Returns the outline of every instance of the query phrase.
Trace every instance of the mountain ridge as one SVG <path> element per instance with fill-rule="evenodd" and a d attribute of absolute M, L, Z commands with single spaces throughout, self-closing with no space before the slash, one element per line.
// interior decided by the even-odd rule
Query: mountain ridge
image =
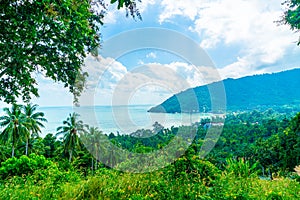
<path fill-rule="evenodd" d="M 148 112 L 173 113 L 208 112 L 218 112 L 218 108 L 211 108 L 216 106 L 211 102 L 211 98 L 220 100 L 224 94 L 219 94 L 217 93 L 212 96 L 209 89 L 218 86 L 220 89 L 221 84 L 224 84 L 226 99 L 226 106 L 227 110 L 237 111 L 238 110 L 249 110 L 261 107 L 270 107 L 288 105 L 300 105 L 300 68 L 269 74 L 262 74 L 243 77 L 235 79 L 230 78 L 205 85 L 187 89 L 187 90 L 175 94 L 160 104 L 149 109 Z M 221 89 L 219 93 L 222 93 Z"/>

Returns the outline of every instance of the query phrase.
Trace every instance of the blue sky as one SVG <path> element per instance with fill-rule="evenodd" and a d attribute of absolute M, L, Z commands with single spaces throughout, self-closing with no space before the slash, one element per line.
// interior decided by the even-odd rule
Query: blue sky
<path fill-rule="evenodd" d="M 105 19 L 105 23 L 101 30 L 104 47 L 100 50 L 100 56 L 96 59 L 89 56 L 86 60 L 86 68 L 90 73 L 87 90 L 81 99 L 82 104 L 110 105 L 115 104 L 158 104 L 173 94 L 188 88 L 193 87 L 214 81 L 227 78 L 236 78 L 256 74 L 276 72 L 300 67 L 300 48 L 295 44 L 299 37 L 299 33 L 294 33 L 287 26 L 279 25 L 273 22 L 280 19 L 284 9 L 280 0 L 270 0 L 266 1 L 254 0 L 146 0 L 136 4 L 141 12 L 143 20 L 141 21 L 125 17 L 125 10 L 115 10 L 116 5 L 111 5 Z M 151 35 L 151 31 L 142 31 L 142 35 L 132 35 L 115 44 L 112 49 L 116 51 L 125 47 L 128 48 L 126 53 L 114 57 L 114 52 L 105 49 L 105 44 L 121 36 L 126 36 L 127 31 L 143 30 L 149 27 L 173 31 L 198 45 L 212 61 L 215 66 L 209 66 L 204 63 L 191 63 L 186 57 L 166 48 L 144 48 L 134 49 L 144 39 L 164 44 L 168 39 L 167 35 L 158 36 Z M 40 98 L 32 100 L 42 106 L 53 106 L 72 105 L 72 97 L 63 86 L 42 77 L 38 77 Z M 173 40 L 173 48 L 187 48 L 183 42 Z M 105 56 L 101 52 L 106 52 Z"/>

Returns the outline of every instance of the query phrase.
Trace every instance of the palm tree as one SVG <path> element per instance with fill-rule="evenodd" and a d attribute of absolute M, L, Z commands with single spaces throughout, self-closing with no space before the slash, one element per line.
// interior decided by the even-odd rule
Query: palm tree
<path fill-rule="evenodd" d="M 37 104 L 31 105 L 33 104 L 28 104 L 24 106 L 22 106 L 23 112 L 26 118 L 26 125 L 29 132 L 26 136 L 25 134 L 26 145 L 25 152 L 26 156 L 28 153 L 28 142 L 31 136 L 33 135 L 38 136 L 39 133 L 41 133 L 41 129 L 39 128 L 44 128 L 43 122 L 47 122 L 47 121 L 44 117 L 44 113 L 42 112 L 36 112 L 38 106 Z"/>
<path fill-rule="evenodd" d="M 24 152 L 26 152 L 26 148 L 28 148 L 28 154 L 33 153 L 37 154 L 38 155 L 44 155 L 46 151 L 46 148 L 43 142 L 43 138 L 39 137 L 30 137 L 29 139 L 22 143 L 18 145 L 18 149 Z"/>
<path fill-rule="evenodd" d="M 104 148 L 101 143 L 102 142 L 103 142 L 105 135 L 96 127 L 87 127 L 86 133 L 83 137 L 82 139 L 84 142 L 85 146 L 86 146 L 88 151 L 91 153 L 92 157 L 92 171 L 93 169 L 97 170 L 98 162 L 99 158 L 99 154 L 98 153 L 102 151 L 102 153 Z M 95 165 L 94 162 L 94 157 L 95 159 Z"/>
<path fill-rule="evenodd" d="M 4 127 L 4 130 L 1 132 L 0 137 L 3 142 L 8 143 L 6 142 L 11 142 L 12 146 L 12 157 L 14 157 L 16 144 L 17 144 L 18 140 L 24 136 L 29 134 L 29 130 L 27 128 L 26 123 L 26 119 L 25 115 L 21 113 L 20 106 L 15 104 L 11 107 L 11 111 L 9 108 L 4 108 L 3 111 L 4 111 L 6 115 L 0 117 L 0 127 Z"/>
<path fill-rule="evenodd" d="M 75 152 L 76 148 L 80 146 L 80 143 L 78 135 L 84 133 L 84 126 L 82 121 L 80 120 L 78 120 L 79 114 L 75 113 L 69 114 L 69 117 L 64 121 L 63 122 L 64 125 L 57 128 L 57 132 L 58 131 L 56 135 L 63 135 L 64 152 L 69 154 L 69 162 L 73 161 L 72 160 L 73 153 Z"/>

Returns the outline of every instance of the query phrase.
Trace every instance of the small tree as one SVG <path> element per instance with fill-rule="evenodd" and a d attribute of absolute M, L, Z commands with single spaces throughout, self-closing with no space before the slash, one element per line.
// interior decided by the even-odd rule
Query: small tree
<path fill-rule="evenodd" d="M 23 106 L 23 111 L 26 118 L 26 124 L 28 131 L 29 129 L 29 133 L 27 136 L 26 134 L 26 146 L 25 155 L 28 155 L 28 142 L 30 138 L 30 137 L 34 133 L 37 137 L 40 132 L 41 134 L 41 129 L 39 128 L 44 128 L 43 122 L 47 122 L 47 121 L 44 117 L 44 113 L 42 112 L 36 112 L 38 105 L 34 104 L 35 105 L 30 104 L 26 104 L 28 105 Z M 30 134 L 31 133 L 31 135 Z"/>
<path fill-rule="evenodd" d="M 73 161 L 72 160 L 73 155 L 76 150 L 76 148 L 80 147 L 79 135 L 80 133 L 84 133 L 84 126 L 82 121 L 80 120 L 78 120 L 79 114 L 73 113 L 68 115 L 70 116 L 64 121 L 63 122 L 64 125 L 57 128 L 57 136 L 62 135 L 63 135 L 64 152 L 68 154 L 69 156 L 69 162 Z"/>
<path fill-rule="evenodd" d="M 5 115 L 0 117 L 0 127 L 4 127 L 4 129 L 0 135 L 0 139 L 5 143 L 10 142 L 12 145 L 12 157 L 14 157 L 15 152 L 15 148 L 17 144 L 17 143 L 22 137 L 26 137 L 29 133 L 27 126 L 26 122 L 27 124 L 26 116 L 21 112 L 20 107 L 19 105 L 14 104 L 11 109 L 11 110 L 8 108 L 4 108 Z"/>

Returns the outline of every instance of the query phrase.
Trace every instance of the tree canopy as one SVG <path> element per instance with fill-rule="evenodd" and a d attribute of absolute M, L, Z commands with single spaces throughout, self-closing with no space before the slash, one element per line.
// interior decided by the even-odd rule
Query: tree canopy
<path fill-rule="evenodd" d="M 288 24 L 292 30 L 299 31 L 300 29 L 300 1 L 298 0 L 287 0 L 282 3 L 288 7 L 284 14 L 283 21 L 281 21 L 285 24 Z M 300 45 L 300 38 L 297 44 Z"/>
<path fill-rule="evenodd" d="M 38 96 L 36 76 L 40 74 L 55 81 L 62 82 L 67 89 L 75 95 L 75 100 L 83 89 L 82 84 L 76 84 L 76 77 L 79 75 L 84 77 L 81 67 L 87 52 L 96 53 L 95 49 L 100 45 L 100 27 L 106 11 L 106 6 L 103 0 L 37 0 L 33 1 L 29 0 L 0 0 L 0 100 L 9 103 L 14 103 L 19 98 L 26 102 L 30 100 L 32 95 Z M 127 15 L 140 18 L 140 15 L 134 0 L 112 0 L 111 3 L 118 2 L 118 8 L 126 7 Z M 85 80 L 82 77 L 78 80 Z"/>

